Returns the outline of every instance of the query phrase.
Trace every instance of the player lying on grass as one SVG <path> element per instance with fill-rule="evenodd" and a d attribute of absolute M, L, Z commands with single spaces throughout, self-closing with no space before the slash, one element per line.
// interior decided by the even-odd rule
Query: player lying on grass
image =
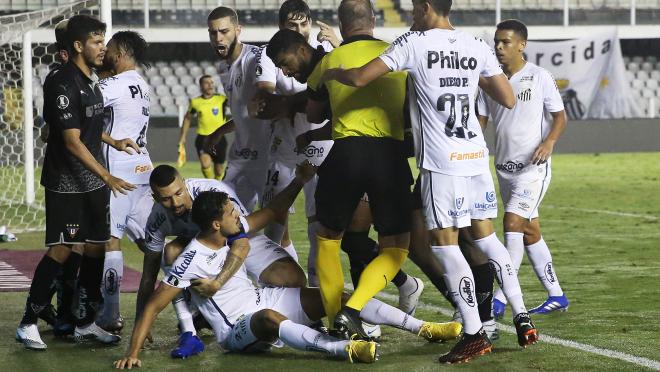
<path fill-rule="evenodd" d="M 300 350 L 321 352 L 353 362 L 375 362 L 377 355 L 377 343 L 368 341 L 356 340 L 340 340 L 323 334 L 306 326 L 325 316 L 318 288 L 256 288 L 248 277 L 245 265 L 241 265 L 238 271 L 210 298 L 203 297 L 192 290 L 192 300 L 212 326 L 219 344 L 226 350 L 237 352 L 253 352 L 266 351 L 279 340 L 289 346 Z M 121 369 L 136 366 L 140 367 L 139 352 L 157 315 L 185 288 L 190 287 L 192 279 L 217 277 L 234 255 L 233 241 L 247 236 L 241 231 L 241 218 L 225 192 L 202 192 L 193 203 L 192 220 L 201 227 L 201 231 L 176 260 L 169 275 L 164 280 L 146 305 L 142 315 L 135 325 L 127 356 L 115 362 L 114 366 Z M 429 341 L 438 341 L 452 339 L 458 336 L 461 328 L 459 323 L 430 323 L 412 317 L 389 305 L 373 299 L 361 310 L 361 317 L 372 323 L 392 326 L 415 333 Z"/>

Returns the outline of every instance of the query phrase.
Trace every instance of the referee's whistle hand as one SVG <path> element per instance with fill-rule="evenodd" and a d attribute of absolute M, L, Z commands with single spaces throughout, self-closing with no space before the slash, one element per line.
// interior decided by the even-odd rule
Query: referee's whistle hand
<path fill-rule="evenodd" d="M 123 180 L 123 179 L 115 177 L 111 175 L 103 180 L 111 190 L 116 197 L 119 193 L 126 194 L 130 191 L 135 189 L 136 186 Z"/>

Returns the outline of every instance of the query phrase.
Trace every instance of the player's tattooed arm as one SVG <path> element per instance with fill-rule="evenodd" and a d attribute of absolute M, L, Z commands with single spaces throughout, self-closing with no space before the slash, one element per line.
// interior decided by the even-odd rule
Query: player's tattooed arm
<path fill-rule="evenodd" d="M 227 281 L 233 277 L 243 264 L 250 250 L 249 239 L 245 237 L 236 240 L 232 243 L 220 273 L 213 279 L 195 279 L 191 281 L 191 288 L 204 297 L 211 297 L 226 284 Z"/>
<path fill-rule="evenodd" d="M 134 366 L 141 367 L 142 363 L 138 358 L 140 350 L 142 347 L 158 314 L 180 293 L 182 289 L 170 286 L 162 283 L 158 288 L 145 307 L 143 314 L 137 321 L 134 327 L 127 356 L 112 363 L 116 369 L 132 368 Z"/>

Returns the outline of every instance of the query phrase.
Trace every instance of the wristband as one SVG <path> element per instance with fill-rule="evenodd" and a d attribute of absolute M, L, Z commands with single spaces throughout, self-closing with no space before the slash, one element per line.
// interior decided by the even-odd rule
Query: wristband
<path fill-rule="evenodd" d="M 227 246 L 230 246 L 237 240 L 245 238 L 248 238 L 247 234 L 243 231 L 240 231 L 239 233 L 231 235 L 232 236 L 227 237 Z"/>

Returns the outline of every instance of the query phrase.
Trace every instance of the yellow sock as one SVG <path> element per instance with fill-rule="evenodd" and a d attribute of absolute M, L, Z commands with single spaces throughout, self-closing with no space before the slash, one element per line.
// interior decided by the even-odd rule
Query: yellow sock
<path fill-rule="evenodd" d="M 384 248 L 378 256 L 368 264 L 361 274 L 358 286 L 346 304 L 346 306 L 359 311 L 365 306 L 367 302 L 371 299 L 388 284 L 400 269 L 408 254 L 408 250 L 397 248 Z"/>
<path fill-rule="evenodd" d="M 213 179 L 214 177 L 214 170 L 212 166 L 207 168 L 202 168 L 202 172 L 205 178 Z"/>
<path fill-rule="evenodd" d="M 330 328 L 334 323 L 334 319 L 341 307 L 341 299 L 344 287 L 344 281 L 340 257 L 340 252 L 341 240 L 326 239 L 317 235 L 318 248 L 316 269 L 318 278 L 321 295 L 325 311 L 328 317 Z"/>

